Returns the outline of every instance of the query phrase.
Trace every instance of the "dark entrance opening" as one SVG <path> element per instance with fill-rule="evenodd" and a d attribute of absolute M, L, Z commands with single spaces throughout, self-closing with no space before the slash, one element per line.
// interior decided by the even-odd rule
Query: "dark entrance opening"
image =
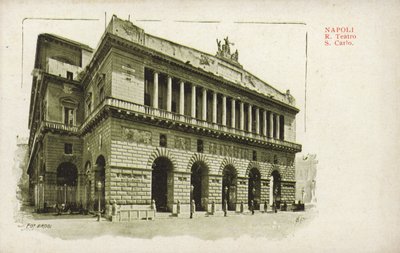
<path fill-rule="evenodd" d="M 281 200 L 281 177 L 280 173 L 276 170 L 274 170 L 271 174 L 273 178 L 273 201 L 274 201 L 277 208 L 280 208 Z"/>
<path fill-rule="evenodd" d="M 155 202 L 156 206 L 156 210 L 160 212 L 166 212 L 170 211 L 168 207 L 168 193 L 172 194 L 172 163 L 167 158 L 163 157 L 159 157 L 153 162 L 152 169 L 152 198 Z"/>
<path fill-rule="evenodd" d="M 71 204 L 76 204 L 76 196 L 77 174 L 77 169 L 75 165 L 69 162 L 64 162 L 59 165 L 57 169 L 57 180 L 56 178 L 57 186 L 57 203 L 62 203 L 70 205 Z"/>
<path fill-rule="evenodd" d="M 222 202 L 223 204 L 225 199 L 227 202 L 228 210 L 232 210 L 232 211 L 236 210 L 236 188 L 237 178 L 236 171 L 234 167 L 230 165 L 229 165 L 224 168 L 223 172 L 222 193 Z"/>
<path fill-rule="evenodd" d="M 253 201 L 255 210 L 259 210 L 260 208 L 261 187 L 261 176 L 259 170 L 256 168 L 252 168 L 249 173 L 248 192 L 248 204 L 250 207 L 250 202 Z"/>
<path fill-rule="evenodd" d="M 105 211 L 105 168 L 106 164 L 104 156 L 100 155 L 97 159 L 96 161 L 95 176 L 94 189 L 95 187 L 94 206 L 94 210 L 98 211 L 99 201 L 99 197 L 100 199 L 100 206 L 101 210 Z M 99 181 L 101 184 L 101 189 L 99 189 Z"/>
<path fill-rule="evenodd" d="M 192 174 L 191 175 L 191 193 L 190 199 L 195 201 L 196 211 L 203 211 L 206 209 L 207 201 L 206 202 L 207 196 L 206 192 L 208 188 L 207 166 L 203 163 L 201 162 L 197 162 L 195 163 L 194 163 L 191 169 Z"/>

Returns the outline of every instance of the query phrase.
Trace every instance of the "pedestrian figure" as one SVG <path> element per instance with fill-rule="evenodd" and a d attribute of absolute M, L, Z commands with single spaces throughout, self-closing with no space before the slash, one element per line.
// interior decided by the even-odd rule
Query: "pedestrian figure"
<path fill-rule="evenodd" d="M 61 215 L 61 209 L 58 203 L 57 202 L 56 207 L 57 215 Z"/>
<path fill-rule="evenodd" d="M 252 214 L 253 216 L 254 214 L 254 202 L 252 199 L 250 202 L 250 210 Z"/>
<path fill-rule="evenodd" d="M 287 211 L 287 204 L 285 200 L 284 202 L 281 210 L 283 211 Z"/>
<path fill-rule="evenodd" d="M 194 211 L 195 213 L 195 201 L 193 200 L 191 201 L 190 210 L 190 219 L 194 218 L 193 217 Z"/>
<path fill-rule="evenodd" d="M 223 201 L 223 207 L 224 215 L 226 218 L 227 214 L 227 202 L 225 198 Z"/>
<path fill-rule="evenodd" d="M 112 203 L 112 216 L 116 216 L 117 212 L 117 204 L 115 198 Z"/>

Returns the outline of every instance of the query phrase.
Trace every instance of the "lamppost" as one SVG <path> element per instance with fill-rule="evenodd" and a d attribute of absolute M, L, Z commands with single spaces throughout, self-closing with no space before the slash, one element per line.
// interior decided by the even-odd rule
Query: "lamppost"
<path fill-rule="evenodd" d="M 102 185 L 101 181 L 98 181 L 97 185 L 98 195 L 98 217 L 97 221 L 99 221 L 100 223 L 101 219 L 101 193 Z"/>

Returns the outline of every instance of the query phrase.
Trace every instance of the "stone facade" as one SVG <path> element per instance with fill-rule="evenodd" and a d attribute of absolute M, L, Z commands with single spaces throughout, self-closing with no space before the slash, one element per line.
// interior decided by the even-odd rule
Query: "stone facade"
<path fill-rule="evenodd" d="M 296 157 L 296 200 L 300 200 L 304 203 L 314 203 L 317 201 L 315 192 L 316 188 L 316 184 L 317 168 L 318 162 L 316 154 L 308 154 L 301 157 Z"/>
<path fill-rule="evenodd" d="M 121 20 L 114 16 L 106 31 L 98 48 L 89 58 L 92 50 L 85 45 L 52 35 L 39 36 L 31 99 L 30 120 L 31 135 L 29 140 L 30 156 L 28 170 L 36 207 L 40 209 L 60 203 L 64 203 L 90 210 L 97 210 L 99 201 L 103 211 L 109 212 L 111 202 L 115 200 L 122 210 L 150 210 L 154 200 L 157 210 L 171 212 L 189 212 L 191 200 L 195 200 L 197 210 L 210 212 L 214 202 L 215 211 L 221 211 L 225 199 L 229 210 L 241 211 L 242 206 L 246 211 L 251 200 L 262 210 L 265 204 L 292 203 L 295 199 L 295 154 L 301 150 L 301 145 L 295 143 L 295 116 L 298 111 L 289 92 L 282 93 L 248 73 L 237 61 L 237 50 L 233 60 L 226 61 L 218 54 L 213 56 L 151 36 L 129 22 Z M 200 63 L 208 66 L 201 69 L 187 63 L 187 59 L 197 56 Z M 56 47 L 51 50 L 42 49 L 43 40 L 51 43 L 46 48 Z M 39 62 L 57 65 L 45 68 Z M 174 58 L 171 50 L 178 52 Z M 67 71 L 66 76 L 57 73 Z M 164 46 L 157 49 L 159 42 Z"/>

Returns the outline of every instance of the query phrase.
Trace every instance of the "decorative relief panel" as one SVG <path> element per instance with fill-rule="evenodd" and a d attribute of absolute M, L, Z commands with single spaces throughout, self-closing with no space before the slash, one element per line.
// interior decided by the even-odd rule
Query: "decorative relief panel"
<path fill-rule="evenodd" d="M 225 156 L 237 158 L 242 159 L 250 159 L 250 153 L 248 149 L 239 147 L 240 146 L 234 146 L 226 145 L 210 142 L 209 145 L 209 153 L 215 155 Z"/>
<path fill-rule="evenodd" d="M 128 141 L 133 142 L 148 144 L 150 144 L 152 136 L 150 131 L 141 130 L 130 128 L 122 128 L 122 137 Z"/>
<path fill-rule="evenodd" d="M 175 136 L 175 148 L 178 149 L 186 150 L 190 151 L 190 149 L 191 145 L 190 138 L 183 137 L 179 136 Z"/>

